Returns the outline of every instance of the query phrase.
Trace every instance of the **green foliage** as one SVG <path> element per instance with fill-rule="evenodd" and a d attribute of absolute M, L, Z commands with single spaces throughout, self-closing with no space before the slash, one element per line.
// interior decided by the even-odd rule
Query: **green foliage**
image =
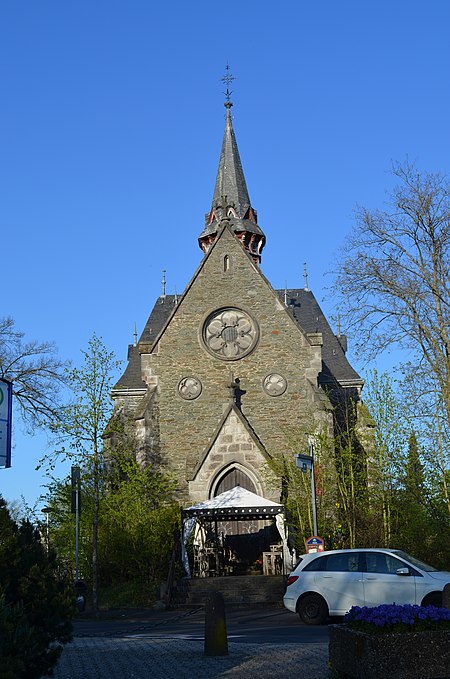
<path fill-rule="evenodd" d="M 166 578 L 173 545 L 173 535 L 180 522 L 180 508 L 171 500 L 175 486 L 174 482 L 151 467 L 142 468 L 134 458 L 137 445 L 128 422 L 118 415 L 109 422 L 107 433 L 110 443 L 106 452 L 100 487 L 98 519 L 98 577 L 101 588 L 102 605 L 133 603 L 143 605 L 154 599 L 157 586 Z M 74 515 L 70 513 L 70 482 L 68 478 L 65 482 L 54 481 L 49 487 L 49 495 L 46 501 L 51 510 L 50 537 L 66 570 L 74 578 L 75 532 Z M 82 508 L 80 519 L 79 561 L 81 578 L 91 583 L 90 555 L 92 551 L 93 532 L 92 527 L 94 477 L 89 471 L 82 474 Z"/>
<path fill-rule="evenodd" d="M 268 483 L 273 483 L 273 476 L 281 478 L 282 488 L 282 495 L 281 500 L 285 505 L 287 510 L 290 545 L 295 547 L 298 553 L 302 553 L 305 547 L 304 540 L 313 534 L 313 521 L 311 483 L 311 476 L 309 471 L 305 473 L 296 465 L 295 454 L 309 454 L 309 439 L 308 432 L 299 428 L 290 428 L 284 427 L 283 432 L 286 439 L 289 452 L 272 457 L 268 462 L 269 470 L 267 477 Z M 331 540 L 330 526 L 336 526 L 336 505 L 338 497 L 336 490 L 336 470 L 333 451 L 326 433 L 321 433 L 314 436 L 314 458 L 316 497 L 317 518 L 319 534 L 327 537 Z M 336 540 L 338 532 L 336 529 Z"/>
<path fill-rule="evenodd" d="M 102 499 L 101 511 L 102 519 L 100 528 L 101 562 L 108 566 L 101 580 L 108 583 L 115 579 L 123 582 L 127 579 L 136 580 L 152 585 L 167 576 L 168 564 L 173 544 L 173 533 L 179 522 L 180 512 L 178 505 L 171 502 L 171 497 L 175 488 L 175 483 L 151 467 L 142 468 L 132 457 L 123 453 L 114 457 L 110 462 L 111 471 L 108 482 L 108 489 Z"/>
<path fill-rule="evenodd" d="M 61 410 L 60 418 L 53 423 L 53 430 L 59 447 L 57 455 L 70 459 L 84 467 L 91 469 L 97 465 L 97 471 L 101 472 L 103 461 L 103 444 L 102 437 L 112 413 L 112 405 L 110 394 L 115 373 L 121 362 L 115 359 L 114 354 L 108 351 L 100 338 L 94 334 L 89 341 L 87 351 L 82 351 L 83 361 L 82 365 L 66 371 L 66 381 L 72 392 L 74 398 Z"/>
<path fill-rule="evenodd" d="M 18 525 L 11 519 L 5 502 L 0 498 L 0 679 L 36 679 L 49 672 L 56 663 L 62 650 L 62 645 L 71 640 L 73 605 L 72 593 L 58 576 L 55 554 L 52 550 L 47 553 L 42 544 L 39 533 L 27 520 Z"/>
<path fill-rule="evenodd" d="M 444 437 L 430 439 L 428 429 L 412 430 L 409 403 L 405 396 L 405 383 L 398 383 L 388 375 L 373 371 L 368 374 L 364 392 L 365 402 L 356 407 L 350 402 L 335 402 L 335 428 L 333 437 L 326 428 L 315 438 L 315 471 L 318 529 L 328 548 L 391 546 L 402 549 L 441 568 L 447 568 L 450 555 L 450 523 L 448 519 L 448 497 L 444 487 L 450 483 L 450 475 L 444 465 L 445 453 L 440 457 L 442 464 L 436 465 L 436 448 L 431 445 L 439 441 L 445 447 Z M 299 428 L 284 431 L 289 452 L 274 458 L 269 462 L 271 471 L 282 480 L 282 500 L 288 509 L 290 542 L 299 551 L 304 549 L 304 538 L 312 533 L 311 490 L 309 473 L 303 474 L 295 465 L 295 453 L 308 453 L 308 432 Z"/>
<path fill-rule="evenodd" d="M 387 374 L 380 375 L 374 370 L 369 373 L 364 393 L 365 403 L 371 414 L 374 425 L 373 445 L 367 460 L 367 501 L 358 526 L 359 537 L 357 545 L 370 547 L 383 546 L 400 548 L 440 567 L 448 568 L 449 548 L 449 528 L 447 504 L 442 484 L 436 479 L 435 452 L 427 449 L 431 442 L 423 426 L 417 432 L 411 428 L 411 419 L 420 426 L 420 420 L 413 418 L 410 403 L 411 393 L 405 394 L 409 381 L 398 383 Z"/>
<path fill-rule="evenodd" d="M 100 504 L 105 476 L 105 465 L 103 435 L 111 415 L 112 409 L 110 394 L 115 371 L 120 364 L 106 348 L 101 339 L 94 334 L 88 344 L 88 349 L 82 352 L 84 358 L 82 366 L 67 371 L 67 381 L 73 392 L 73 400 L 61 410 L 59 418 L 53 423 L 53 430 L 59 446 L 58 455 L 70 459 L 80 465 L 86 478 L 90 478 L 91 484 L 92 509 L 91 518 L 92 523 L 91 538 L 91 570 L 92 596 L 94 609 L 98 609 L 98 539 Z"/>

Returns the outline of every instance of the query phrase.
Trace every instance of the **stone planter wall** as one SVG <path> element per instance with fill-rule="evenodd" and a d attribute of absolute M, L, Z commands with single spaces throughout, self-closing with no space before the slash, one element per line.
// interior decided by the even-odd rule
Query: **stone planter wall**
<path fill-rule="evenodd" d="M 372 635 L 352 630 L 344 624 L 329 626 L 329 658 L 331 669 L 356 679 L 450 679 L 450 631 L 435 631 Z"/>

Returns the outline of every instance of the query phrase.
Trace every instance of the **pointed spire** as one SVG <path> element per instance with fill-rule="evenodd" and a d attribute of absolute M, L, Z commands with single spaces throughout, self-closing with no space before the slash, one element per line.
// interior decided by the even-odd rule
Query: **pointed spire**
<path fill-rule="evenodd" d="M 227 221 L 234 232 L 255 261 L 259 263 L 266 238 L 257 223 L 257 212 L 252 208 L 244 175 L 232 123 L 231 109 L 233 105 L 230 99 L 229 82 L 235 78 L 229 73 L 229 67 L 227 63 L 227 73 L 222 79 L 226 84 L 227 88 L 225 93 L 226 99 L 224 105 L 227 109 L 226 122 L 213 197 L 211 211 L 205 215 L 205 227 L 199 238 L 199 244 L 203 251 L 207 252 L 215 238 L 222 222 Z"/>
<path fill-rule="evenodd" d="M 244 175 L 231 119 L 231 109 L 232 103 L 228 101 L 224 103 L 227 109 L 225 130 L 223 140 L 216 181 L 213 197 L 213 207 L 216 207 L 221 213 L 222 218 L 228 216 L 229 207 L 233 208 L 234 216 L 243 219 L 246 215 L 250 206 L 250 200 Z M 223 204 L 223 197 L 226 197 L 226 205 Z"/>

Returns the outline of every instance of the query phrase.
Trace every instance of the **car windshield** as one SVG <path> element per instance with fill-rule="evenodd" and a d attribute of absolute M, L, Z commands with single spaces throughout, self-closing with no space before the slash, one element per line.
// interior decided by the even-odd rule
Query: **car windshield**
<path fill-rule="evenodd" d="M 396 554 L 402 558 L 408 561 L 413 565 L 419 568 L 424 571 L 433 572 L 439 570 L 434 567 L 421 561 L 418 559 L 406 553 L 401 550 L 392 550 L 392 553 Z"/>

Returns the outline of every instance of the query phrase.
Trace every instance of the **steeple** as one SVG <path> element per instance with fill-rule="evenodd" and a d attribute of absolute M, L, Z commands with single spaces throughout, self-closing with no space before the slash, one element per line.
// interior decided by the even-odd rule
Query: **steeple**
<path fill-rule="evenodd" d="M 199 238 L 199 244 L 202 250 L 206 253 L 216 237 L 218 231 L 224 222 L 228 222 L 236 236 L 257 263 L 261 261 L 261 253 L 265 243 L 265 237 L 257 222 L 257 214 L 251 205 L 234 132 L 232 124 L 231 111 L 232 103 L 229 98 L 230 94 L 227 87 L 225 106 L 227 110 L 225 129 L 219 163 L 211 210 L 205 216 L 205 226 Z M 228 75 L 224 80 L 231 80 Z"/>

